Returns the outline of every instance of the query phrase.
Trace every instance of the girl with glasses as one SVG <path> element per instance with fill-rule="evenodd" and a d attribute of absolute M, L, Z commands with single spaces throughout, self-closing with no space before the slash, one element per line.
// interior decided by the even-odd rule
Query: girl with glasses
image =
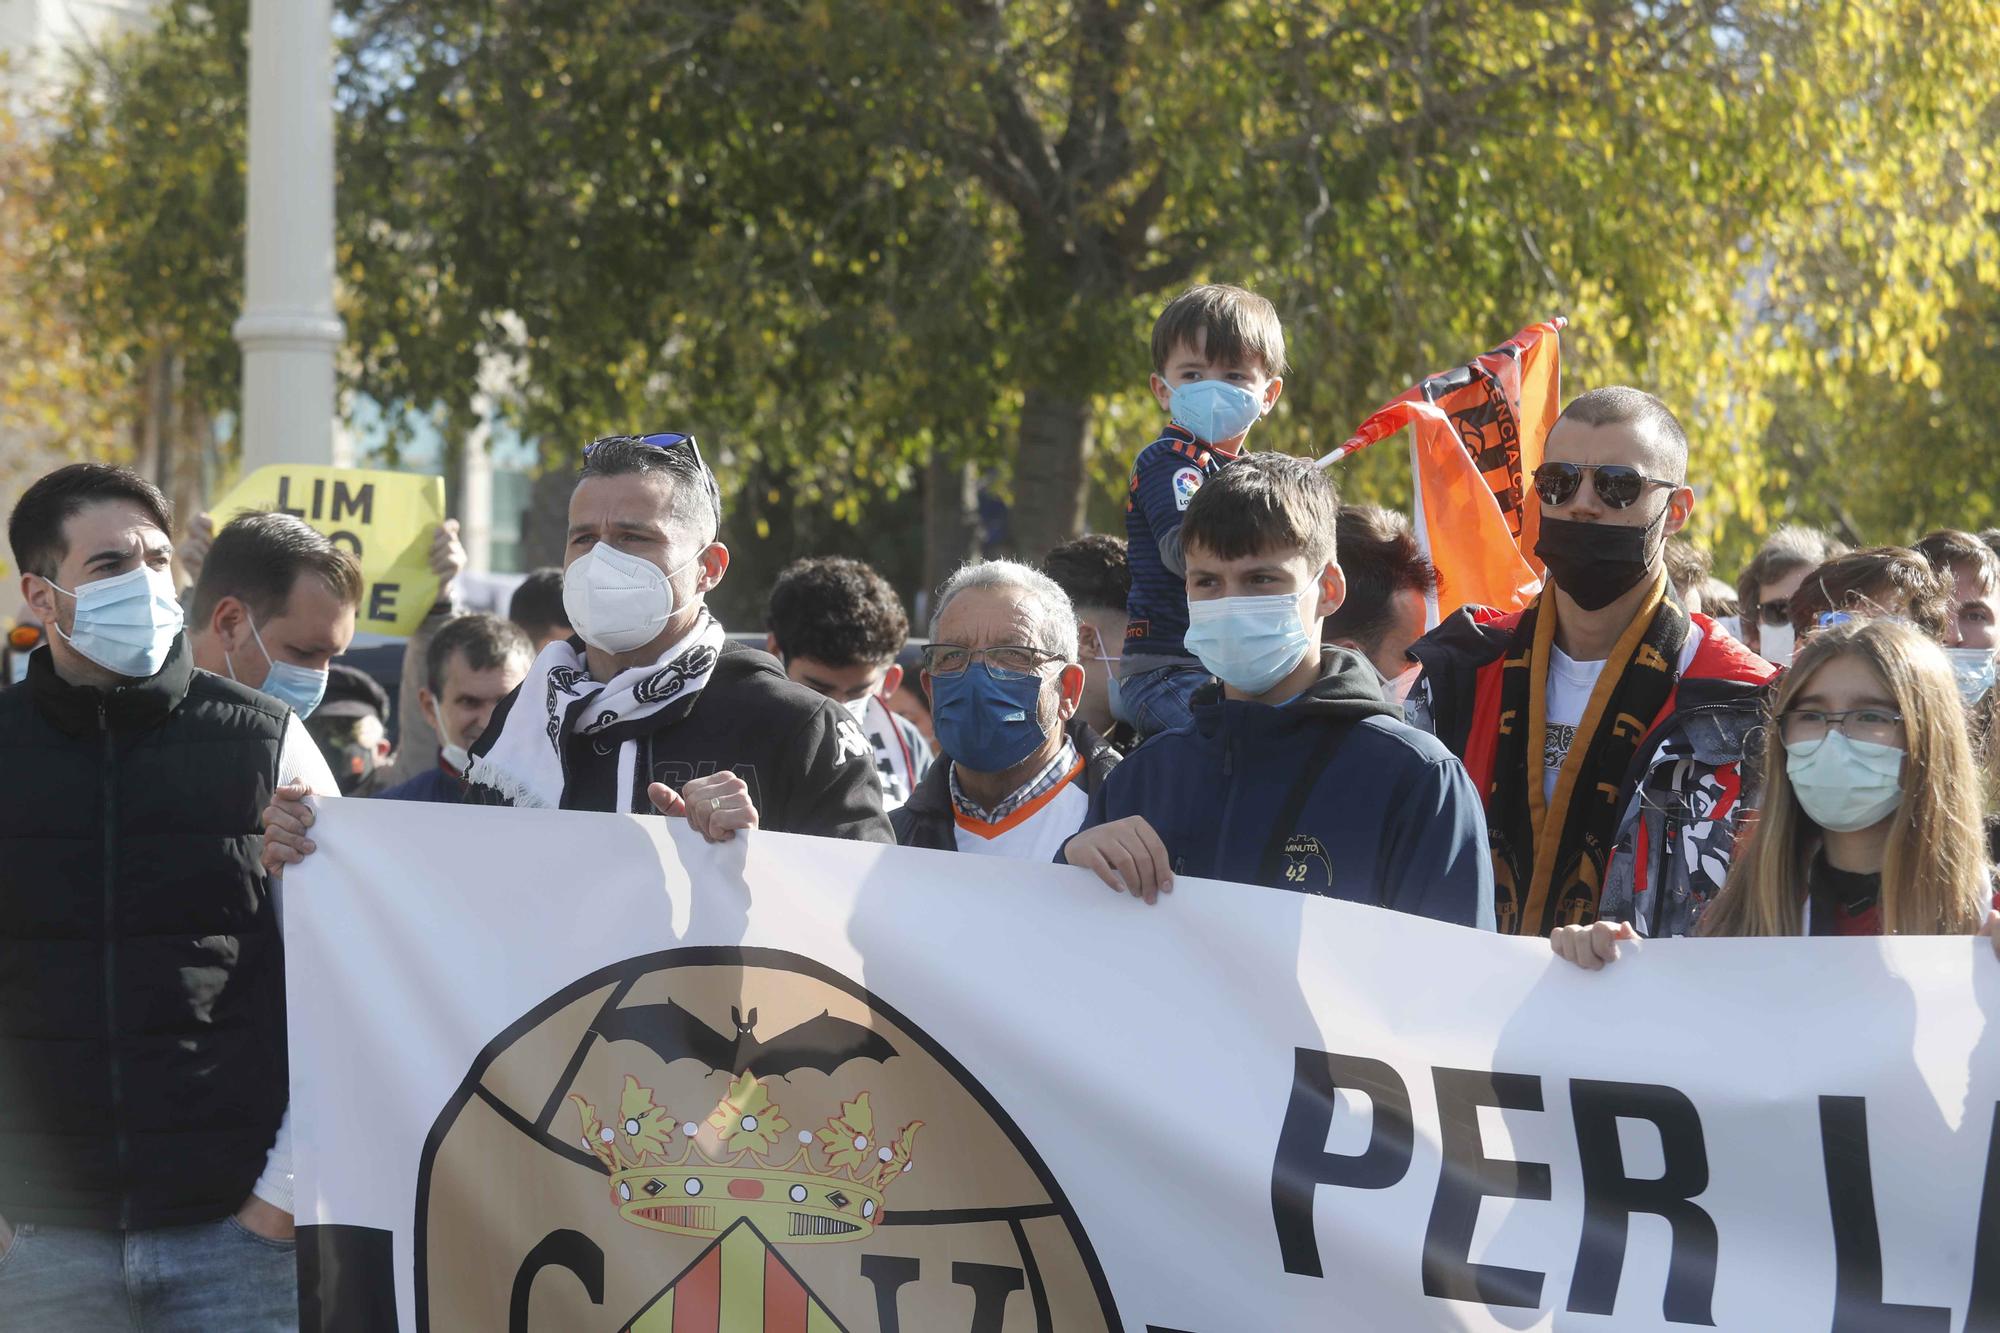
<path fill-rule="evenodd" d="M 1696 928 L 1705 936 L 1993 934 L 2000 917 L 1982 831 L 1981 789 L 1950 664 L 1934 641 L 1910 625 L 1875 618 L 1828 626 L 1805 643 L 1780 685 L 1767 735 L 1761 815 L 1757 828 Z M 1558 929 L 1551 941 L 1557 954 L 1593 970 L 1618 957 L 1617 941 L 1636 937 L 1624 923 Z"/>

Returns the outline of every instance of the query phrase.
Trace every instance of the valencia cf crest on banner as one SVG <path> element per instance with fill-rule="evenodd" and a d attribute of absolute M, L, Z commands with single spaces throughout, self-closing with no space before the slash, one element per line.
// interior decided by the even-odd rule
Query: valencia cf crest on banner
<path fill-rule="evenodd" d="M 912 1333 L 935 1330 L 1109 1330 L 1119 1327 L 1097 1262 L 1071 1208 L 1020 1131 L 954 1059 L 879 1001 L 809 960 L 761 950 L 694 948 L 637 958 L 584 978 L 524 1016 L 485 1050 L 436 1124 L 419 1176 L 417 1279 L 421 1328 L 506 1327 L 523 1312 L 533 1328 L 574 1328 L 606 1317 L 635 1333 Z"/>

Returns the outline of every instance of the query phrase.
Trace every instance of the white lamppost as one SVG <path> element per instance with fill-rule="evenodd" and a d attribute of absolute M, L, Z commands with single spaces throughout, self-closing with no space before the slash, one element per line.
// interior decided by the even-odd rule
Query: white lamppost
<path fill-rule="evenodd" d="M 245 311 L 232 330 L 243 352 L 243 406 L 241 428 L 244 472 L 275 462 L 334 463 L 335 357 L 345 331 L 334 310 L 334 129 L 331 0 L 251 0 Z"/>

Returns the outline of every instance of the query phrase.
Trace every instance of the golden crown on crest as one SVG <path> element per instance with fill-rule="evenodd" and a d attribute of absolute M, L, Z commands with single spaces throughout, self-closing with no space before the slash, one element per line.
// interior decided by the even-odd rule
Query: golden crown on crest
<path fill-rule="evenodd" d="M 793 1243 L 848 1241 L 868 1237 L 880 1222 L 886 1188 L 912 1167 L 912 1148 L 921 1120 L 904 1126 L 892 1142 L 878 1142 L 870 1096 L 864 1091 L 819 1129 L 793 1131 L 762 1081 L 747 1071 L 735 1077 L 726 1096 L 702 1122 L 679 1120 L 632 1076 L 626 1074 L 616 1122 L 607 1124 L 579 1094 L 569 1095 L 580 1111 L 583 1143 L 610 1171 L 610 1194 L 624 1219 L 637 1225 L 681 1235 L 715 1238 L 743 1219 L 751 1220 L 768 1239 Z M 787 1156 L 782 1142 L 794 1144 Z"/>

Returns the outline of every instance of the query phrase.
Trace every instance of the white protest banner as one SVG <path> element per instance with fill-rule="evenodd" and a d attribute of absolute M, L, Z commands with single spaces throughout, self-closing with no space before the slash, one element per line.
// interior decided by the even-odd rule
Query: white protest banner
<path fill-rule="evenodd" d="M 302 1303 L 306 1329 L 635 1329 L 645 1333 L 994 1333 L 1651 1329 L 1968 1331 L 2000 1329 L 1999 965 L 1987 940 L 1654 941 L 1597 975 L 1554 960 L 1544 941 L 1506 939 L 1307 895 L 1190 880 L 1150 909 L 1071 869 L 765 834 L 710 848 L 672 819 L 336 800 L 323 803 L 315 855 L 289 875 L 285 896 Z"/>
<path fill-rule="evenodd" d="M 302 464 L 278 464 L 256 469 L 219 498 L 212 507 L 218 530 L 243 512 L 266 510 L 286 512 L 298 517 L 355 557 L 366 582 L 356 628 L 365 632 L 404 637 L 412 634 L 436 601 L 439 581 L 429 566 L 430 551 L 444 508 L 443 478 L 429 475 Z"/>

